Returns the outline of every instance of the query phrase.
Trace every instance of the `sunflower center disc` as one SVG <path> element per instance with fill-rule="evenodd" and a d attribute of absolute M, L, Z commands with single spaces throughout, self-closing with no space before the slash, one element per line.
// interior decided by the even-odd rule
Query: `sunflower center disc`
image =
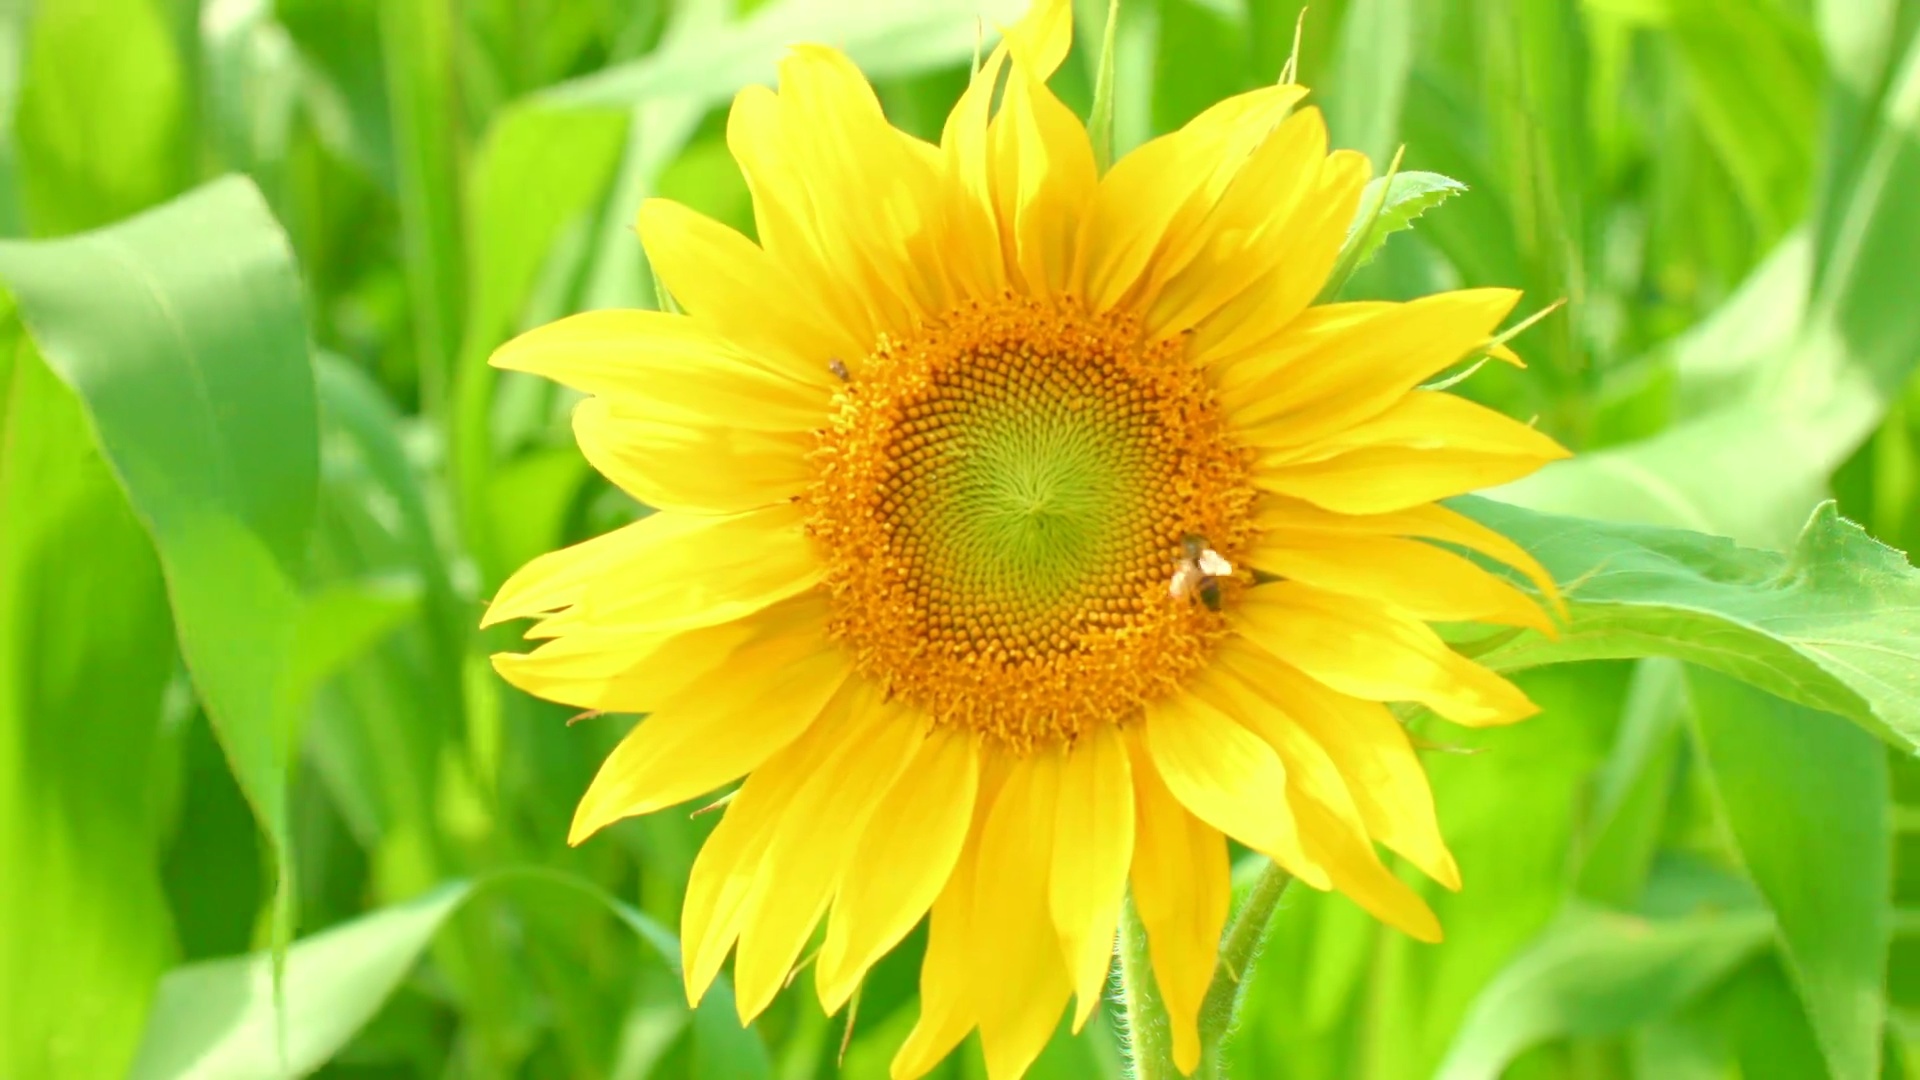
<path fill-rule="evenodd" d="M 1091 317 L 1068 305 L 1012 298 L 959 308 L 906 342 L 884 342 L 852 378 L 813 459 L 819 476 L 807 495 L 811 531 L 827 556 L 835 635 L 854 650 L 861 671 L 943 722 L 982 731 L 1019 750 L 1069 740 L 1093 724 L 1123 722 L 1202 663 L 1225 626 L 1218 612 L 1169 588 L 1185 557 L 1182 538 L 1196 534 L 1232 561 L 1249 540 L 1252 496 L 1245 454 L 1232 443 L 1202 377 L 1186 362 L 1178 339 L 1148 346 L 1128 316 Z"/>

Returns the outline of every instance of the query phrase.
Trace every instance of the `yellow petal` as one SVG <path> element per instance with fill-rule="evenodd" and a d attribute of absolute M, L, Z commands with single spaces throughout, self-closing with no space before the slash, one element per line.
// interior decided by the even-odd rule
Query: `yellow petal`
<path fill-rule="evenodd" d="M 989 131 L 991 103 L 1002 72 L 1008 65 L 1007 45 L 1003 41 L 974 75 L 944 124 L 940 147 L 942 168 L 946 176 L 945 216 L 948 228 L 947 263 L 962 294 L 976 297 L 999 296 L 1007 287 L 1008 273 L 1003 242 L 993 196 Z"/>
<path fill-rule="evenodd" d="M 1287 579 L 1300 581 L 1326 590 L 1389 605 L 1427 621 L 1483 621 L 1534 628 L 1550 634 L 1554 628 L 1543 609 L 1524 593 L 1463 557 L 1418 540 L 1318 533 L 1308 531 L 1268 530 L 1245 557 L 1249 565 Z"/>
<path fill-rule="evenodd" d="M 1147 321 L 1148 333 L 1157 337 L 1201 327 L 1194 340 L 1200 344 L 1229 336 L 1259 337 L 1292 320 L 1317 294 L 1336 259 L 1348 221 L 1369 173 L 1365 157 L 1347 150 L 1326 156 L 1326 131 L 1317 109 L 1295 113 L 1266 140 L 1235 178 L 1210 216 L 1196 228 L 1191 259 L 1166 265 L 1156 273 L 1179 272 L 1148 292 L 1153 298 Z M 1232 325 L 1233 332 L 1209 326 L 1216 319 Z M 1195 350 L 1196 362 L 1208 363 L 1206 354 Z"/>
<path fill-rule="evenodd" d="M 849 659 L 836 647 L 823 648 L 816 639 L 789 635 L 756 642 L 731 656 L 725 678 L 709 680 L 687 689 L 634 727 L 602 765 L 577 808 L 568 840 L 575 845 L 613 821 L 652 812 L 704 794 L 753 770 L 804 732 L 853 671 Z"/>
<path fill-rule="evenodd" d="M 827 367 L 799 372 L 799 380 L 760 363 L 715 331 L 689 316 L 654 311 L 607 310 L 580 313 L 531 330 L 502 345 L 489 360 L 494 367 L 537 374 L 586 393 L 614 398 L 626 409 L 670 419 L 697 420 L 723 417 L 730 424 L 767 431 L 807 431 L 817 427 L 830 409 L 833 378 Z"/>
<path fill-rule="evenodd" d="M 610 481 L 646 506 L 692 514 L 732 514 L 788 502 L 807 488 L 815 476 L 807 457 L 817 442 L 811 433 L 800 431 L 769 431 L 728 424 L 718 418 L 691 423 L 655 419 L 625 411 L 605 398 L 587 398 L 576 406 L 572 420 L 577 443 L 589 463 Z"/>
<path fill-rule="evenodd" d="M 865 339 L 871 348 L 876 330 L 903 336 L 953 302 L 943 254 L 942 192 L 936 154 L 888 124 L 875 94 L 858 68 L 840 52 L 819 46 L 797 45 L 780 64 L 779 117 L 794 171 L 811 192 L 813 230 L 828 276 L 844 281 L 870 311 Z"/>
<path fill-rule="evenodd" d="M 1440 932 L 1437 920 L 1420 897 L 1385 868 L 1374 851 L 1363 821 L 1339 769 L 1327 752 L 1285 713 L 1282 708 L 1217 664 L 1193 683 L 1193 691 L 1236 715 L 1280 755 L 1288 771 L 1287 802 L 1299 824 L 1303 846 L 1327 871 L 1334 887 L 1352 897 L 1373 915 L 1423 941 L 1438 941 Z"/>
<path fill-rule="evenodd" d="M 636 632 L 620 627 L 579 629 L 546 642 L 530 654 L 498 653 L 491 658 L 496 671 L 510 684 L 536 696 L 590 710 L 621 713 L 649 713 L 658 709 L 704 679 L 717 675 L 743 650 L 769 640 L 790 637 L 818 643 L 827 635 L 828 604 L 823 591 L 813 591 L 772 605 L 732 622 L 682 631 Z"/>
<path fill-rule="evenodd" d="M 1447 292 L 1399 304 L 1370 302 L 1325 305 L 1305 311 L 1262 349 L 1216 361 L 1222 403 L 1233 415 L 1236 426 L 1262 446 L 1291 446 L 1314 442 L 1381 413 L 1420 383 L 1480 346 L 1519 301 L 1519 292 L 1503 288 Z"/>
<path fill-rule="evenodd" d="M 1030 296 L 1052 296 L 1066 288 L 1080 216 L 1097 183 L 1097 172 L 1086 128 L 1017 54 L 1006 84 L 1001 110 L 992 127 L 994 189 L 1003 247 Z"/>
<path fill-rule="evenodd" d="M 814 587 L 824 575 L 817 554 L 804 531 L 804 510 L 790 503 L 725 517 L 659 512 L 605 536 L 535 558 L 503 584 L 484 618 L 483 626 L 521 617 L 556 613 L 541 626 L 549 637 L 580 626 L 618 624 L 632 632 L 677 630 L 731 621 Z"/>
<path fill-rule="evenodd" d="M 856 715 L 844 707 L 848 692 L 821 710 L 818 722 L 750 775 L 722 812 L 722 818 L 697 855 L 689 877 L 682 918 L 683 974 L 690 1003 L 697 1004 L 714 980 L 747 920 L 766 902 L 778 902 L 777 883 L 759 872 L 774 847 L 797 795 L 847 742 Z"/>
<path fill-rule="evenodd" d="M 1289 220 L 1283 246 L 1272 243 L 1253 250 L 1218 271 L 1220 276 L 1239 280 L 1225 287 L 1218 281 L 1200 283 L 1208 314 L 1193 326 L 1188 353 L 1202 367 L 1214 366 L 1218 358 L 1279 336 L 1320 292 L 1337 258 L 1350 222 L 1370 174 L 1370 163 L 1358 152 L 1343 150 L 1332 153 L 1319 171 L 1318 185 Z"/>
<path fill-rule="evenodd" d="M 1260 529 L 1305 530 L 1329 536 L 1408 536 L 1435 540 L 1464 547 L 1503 563 L 1523 573 L 1557 607 L 1564 607 L 1552 575 L 1533 557 L 1507 537 L 1459 513 L 1439 505 L 1427 504 L 1382 514 L 1356 515 L 1334 513 L 1301 501 L 1273 497 L 1260 509 L 1257 522 Z"/>
<path fill-rule="evenodd" d="M 1218 945 L 1227 917 L 1231 892 L 1226 840 L 1223 834 L 1189 813 L 1162 782 L 1139 740 L 1131 740 L 1136 813 L 1135 852 L 1130 874 L 1132 898 L 1148 940 L 1153 972 L 1170 1020 L 1175 1065 L 1186 1075 L 1198 1067 L 1201 1050 L 1198 1032 L 1199 1011 L 1214 972 Z"/>
<path fill-rule="evenodd" d="M 899 942 L 928 909 L 953 873 L 972 819 L 979 780 L 979 750 L 976 738 L 938 728 L 926 737 L 861 833 L 848 871 L 837 890 L 815 981 L 822 1005 L 830 1015 L 843 1006 L 872 964 Z"/>
<path fill-rule="evenodd" d="M 726 137 L 729 150 L 739 165 L 753 203 L 757 236 L 767 255 L 784 270 L 788 278 L 817 298 L 824 317 L 861 341 L 873 341 L 879 328 L 858 289 L 859 282 L 834 265 L 834 253 L 819 231 L 814 197 L 805 170 L 791 144 L 796 136 L 783 121 L 782 102 L 768 86 L 748 86 L 735 96 L 728 118 Z"/>
<path fill-rule="evenodd" d="M 744 1025 L 762 1012 L 782 988 L 798 956 L 826 908 L 853 855 L 856 840 L 925 735 L 925 724 L 900 703 L 881 704 L 878 686 L 859 679 L 834 704 L 849 713 L 840 742 L 791 798 L 768 853 L 755 872 L 766 880 L 765 900 L 751 910 L 741 930 L 736 971 L 739 1015 Z"/>
<path fill-rule="evenodd" d="M 1023 16 L 1006 31 L 1006 42 L 1018 59 L 1033 72 L 1036 78 L 1043 81 L 1053 75 L 1070 51 L 1072 31 L 1072 6 L 1070 0 L 1032 0 Z"/>
<path fill-rule="evenodd" d="M 1339 694 L 1237 636 L 1222 643 L 1216 661 L 1283 711 L 1324 749 L 1343 777 L 1369 834 L 1450 890 L 1460 888 L 1459 869 L 1440 833 L 1428 779 L 1402 727 L 1384 705 Z"/>
<path fill-rule="evenodd" d="M 975 1024 L 970 987 L 976 948 L 990 948 L 991 943 L 976 940 L 970 927 L 972 842 L 958 866 L 968 870 L 963 878 L 959 869 L 935 903 L 930 918 L 928 945 L 922 968 L 919 1017 L 890 1065 L 891 1080 L 917 1080 L 947 1056 Z"/>
<path fill-rule="evenodd" d="M 1246 157 L 1281 122 L 1307 91 L 1297 86 L 1274 86 L 1238 95 L 1216 104 L 1180 130 L 1155 139 L 1125 156 L 1101 179 L 1081 223 L 1071 284 L 1093 312 L 1105 312 L 1120 303 L 1140 284 L 1168 236 L 1182 236 L 1208 212 Z"/>
<path fill-rule="evenodd" d="M 1160 778 L 1185 807 L 1200 819 L 1286 867 L 1298 877 L 1321 889 L 1329 886 L 1325 871 L 1305 855 L 1293 816 L 1274 796 L 1284 791 L 1288 780 L 1282 761 L 1271 747 L 1228 715 L 1190 694 L 1179 694 L 1148 707 L 1143 739 Z"/>
<path fill-rule="evenodd" d="M 1533 714 L 1538 709 L 1512 684 L 1453 652 L 1425 624 L 1395 611 L 1354 598 L 1328 593 L 1297 582 L 1277 582 L 1248 589 L 1235 611 L 1236 628 L 1262 648 L 1336 690 L 1371 701 L 1416 701 L 1458 724 L 1481 726 L 1514 722 Z"/>
<path fill-rule="evenodd" d="M 583 599 L 589 586 L 610 575 L 630 573 L 655 551 L 671 548 L 680 542 L 682 532 L 701 519 L 664 515 L 655 515 L 588 540 L 535 558 L 509 577 L 498 590 L 481 621 L 482 628 L 519 618 L 548 615 L 571 607 Z"/>
<path fill-rule="evenodd" d="M 689 313 L 779 372 L 799 381 L 817 381 L 834 357 L 851 358 L 864 356 L 874 343 L 823 317 L 800 282 L 758 246 L 732 229 L 670 201 L 655 198 L 642 203 L 637 224 L 648 259 L 665 287 Z"/>
<path fill-rule="evenodd" d="M 1058 753 L 1035 753 L 1012 763 L 982 833 L 973 895 L 975 933 L 992 946 L 974 962 L 974 994 L 989 1080 L 1018 1080 L 1051 1038 L 1072 989 L 1049 912 L 1048 872 L 1054 843 L 1053 828 L 1060 785 L 1061 764 Z"/>
<path fill-rule="evenodd" d="M 1073 1028 L 1077 1034 L 1100 1002 L 1112 963 L 1119 912 L 1134 844 L 1133 787 L 1126 748 L 1117 728 L 1102 725 L 1082 737 L 1065 752 L 1055 817 L 1049 906 L 1067 966 L 1073 974 L 1077 1005 Z"/>
<path fill-rule="evenodd" d="M 938 260 L 947 266 L 960 295 L 989 298 L 1003 293 L 1011 275 L 1030 265 L 1037 280 L 1047 280 L 1058 239 L 1044 228 L 1057 222 L 1027 221 L 1026 262 L 1021 262 L 1016 207 L 1043 199 L 1056 203 L 1060 189 L 1081 183 L 1080 165 L 1092 161 L 1084 130 L 1074 134 L 1064 128 L 1063 109 L 1043 84 L 1064 58 L 1071 40 L 1071 6 L 1068 0 L 1036 0 L 976 71 L 943 127 L 940 145 L 941 170 L 944 175 L 946 242 Z M 1005 72 L 1009 100 L 1002 110 L 1020 119 L 989 120 Z M 1045 146 L 1034 145 L 1035 138 L 1063 139 L 1063 154 L 1055 162 Z M 996 186 L 1006 189 L 996 198 Z"/>
<path fill-rule="evenodd" d="M 683 977 L 689 1003 L 697 1006 L 717 976 L 745 918 L 759 883 L 754 869 L 767 852 L 787 799 L 801 778 L 789 773 L 768 776 L 756 771 L 740 789 L 697 854 L 690 872 L 681 923 Z"/>
<path fill-rule="evenodd" d="M 930 913 L 928 942 L 920 975 L 920 1012 L 915 1026 L 891 1063 L 891 1080 L 915 1080 L 937 1065 L 977 1023 L 976 969 L 998 944 L 982 935 L 974 913 L 980 842 L 1004 772 L 1004 764 L 982 756 L 979 788 L 968 833 L 951 876 L 937 898 Z"/>
<path fill-rule="evenodd" d="M 1375 418 L 1305 448 L 1264 449 L 1255 468 L 1255 483 L 1269 491 L 1300 498 L 1330 510 L 1346 513 L 1385 513 L 1516 479 L 1569 454 L 1548 436 L 1477 404 L 1443 393 L 1416 390 Z"/>

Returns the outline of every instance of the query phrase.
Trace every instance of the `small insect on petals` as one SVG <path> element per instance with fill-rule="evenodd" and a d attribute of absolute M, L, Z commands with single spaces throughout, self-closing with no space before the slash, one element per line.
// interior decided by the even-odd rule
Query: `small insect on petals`
<path fill-rule="evenodd" d="M 1198 569 L 1204 574 L 1210 577 L 1221 577 L 1230 576 L 1234 571 L 1233 565 L 1217 552 L 1211 549 L 1207 549 L 1201 552 L 1196 562 Z"/>
<path fill-rule="evenodd" d="M 1191 599 L 1196 597 L 1211 611 L 1219 612 L 1222 600 L 1219 579 L 1232 576 L 1234 572 L 1233 564 L 1211 547 L 1205 537 L 1190 533 L 1182 537 L 1182 557 L 1169 584 L 1170 595 L 1176 599 Z"/>

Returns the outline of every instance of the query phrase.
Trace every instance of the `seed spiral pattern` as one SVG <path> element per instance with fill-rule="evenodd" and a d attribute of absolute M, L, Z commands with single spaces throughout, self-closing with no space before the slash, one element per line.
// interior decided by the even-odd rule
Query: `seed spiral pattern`
<path fill-rule="evenodd" d="M 1091 317 L 1070 302 L 1009 297 L 960 307 L 904 342 L 886 341 L 854 368 L 813 458 L 818 478 L 805 495 L 811 532 L 826 559 L 833 603 L 832 634 L 852 649 L 861 672 L 944 723 L 980 731 L 1019 751 L 1071 740 L 1094 724 L 1123 723 L 1202 664 L 1225 627 L 1222 615 L 1169 591 L 1187 536 L 1195 533 L 1232 561 L 1252 538 L 1247 454 L 1233 443 L 1202 376 L 1186 360 L 1181 339 L 1145 343 L 1136 319 L 1122 313 Z M 1221 582 L 1229 602 L 1241 583 Z"/>

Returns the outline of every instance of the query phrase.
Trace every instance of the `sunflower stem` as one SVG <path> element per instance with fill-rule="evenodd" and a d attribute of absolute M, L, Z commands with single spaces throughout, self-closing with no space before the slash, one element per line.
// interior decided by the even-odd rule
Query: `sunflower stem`
<path fill-rule="evenodd" d="M 1126 1037 L 1123 1041 L 1128 1067 L 1126 1074 L 1131 1080 L 1178 1080 L 1182 1075 L 1173 1062 L 1170 1020 L 1153 975 L 1146 933 L 1130 897 L 1124 902 L 1121 920 L 1118 977 L 1121 1004 L 1124 1012 Z"/>
<path fill-rule="evenodd" d="M 1214 974 L 1202 1003 L 1200 1022 L 1202 1057 L 1197 1077 L 1212 1080 L 1221 1076 L 1221 1047 L 1232 1025 L 1244 988 L 1244 977 L 1262 945 L 1279 901 L 1293 880 L 1292 875 L 1277 864 L 1269 863 L 1232 919 L 1222 940 Z"/>

